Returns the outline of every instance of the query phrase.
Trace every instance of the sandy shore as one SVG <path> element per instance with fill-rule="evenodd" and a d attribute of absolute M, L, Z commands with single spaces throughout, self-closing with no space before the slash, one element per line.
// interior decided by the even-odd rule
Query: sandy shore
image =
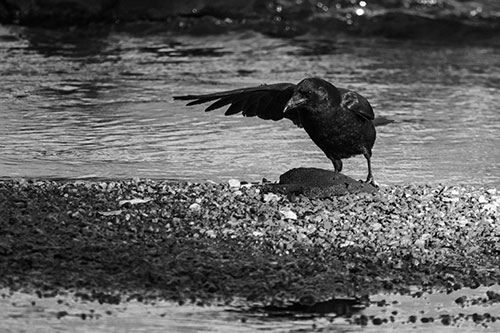
<path fill-rule="evenodd" d="M 181 303 L 192 302 L 200 304 L 228 302 L 236 298 L 268 305 L 279 305 L 288 302 L 313 304 L 336 297 L 363 298 L 382 291 L 408 294 L 411 288 L 423 291 L 441 289 L 450 292 L 465 287 L 489 286 L 500 282 L 500 190 L 475 187 L 431 187 L 423 185 L 382 187 L 377 193 L 313 199 L 302 196 L 292 197 L 270 193 L 255 185 L 175 183 L 149 180 L 121 180 L 100 182 L 32 180 L 0 180 L 0 287 L 28 291 L 44 296 L 54 295 L 63 290 L 81 291 L 81 297 L 107 303 L 123 302 L 125 294 L 137 299 L 160 298 Z"/>

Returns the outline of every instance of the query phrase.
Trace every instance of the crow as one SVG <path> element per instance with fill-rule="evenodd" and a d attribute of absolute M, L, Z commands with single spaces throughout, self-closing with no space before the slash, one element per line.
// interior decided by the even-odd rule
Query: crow
<path fill-rule="evenodd" d="M 373 110 L 366 98 L 351 90 L 336 87 L 332 84 L 320 78 L 314 77 L 304 79 L 297 84 L 287 83 L 281 83 L 224 91 L 209 94 L 195 95 L 174 96 L 174 99 L 191 101 L 186 106 L 214 102 L 206 108 L 207 112 L 229 105 L 224 115 L 233 115 L 241 112 L 245 116 L 250 117 L 257 116 L 263 119 L 276 121 L 286 118 L 305 130 L 313 141 L 325 154 L 332 162 L 336 173 L 340 173 L 343 167 L 342 160 L 357 155 L 363 154 L 367 161 L 368 171 L 366 182 L 375 185 L 371 167 L 372 150 L 376 137 L 376 131 L 374 125 L 375 119 Z M 391 122 L 384 119 L 379 124 Z"/>

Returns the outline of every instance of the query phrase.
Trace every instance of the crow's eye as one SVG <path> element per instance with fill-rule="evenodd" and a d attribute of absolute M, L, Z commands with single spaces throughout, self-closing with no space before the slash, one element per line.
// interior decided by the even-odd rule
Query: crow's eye
<path fill-rule="evenodd" d="M 313 95 L 313 91 L 311 90 L 306 90 L 308 91 L 304 91 L 303 94 L 305 97 L 311 97 Z"/>

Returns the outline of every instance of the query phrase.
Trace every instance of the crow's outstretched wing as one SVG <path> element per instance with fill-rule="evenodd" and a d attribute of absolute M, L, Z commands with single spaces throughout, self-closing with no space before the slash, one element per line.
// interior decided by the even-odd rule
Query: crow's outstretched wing
<path fill-rule="evenodd" d="M 228 109 L 226 110 L 225 115 L 233 115 L 241 112 L 244 116 L 251 117 L 256 116 L 263 119 L 279 120 L 285 118 L 292 120 L 296 125 L 301 126 L 296 112 L 290 112 L 284 113 L 285 106 L 292 96 L 296 85 L 289 83 L 277 83 L 279 84 L 263 85 L 259 86 L 218 92 L 209 94 L 197 95 L 174 96 L 174 99 L 191 101 L 187 105 L 195 105 L 210 102 L 214 102 L 207 107 L 205 111 L 211 111 L 229 105 Z"/>

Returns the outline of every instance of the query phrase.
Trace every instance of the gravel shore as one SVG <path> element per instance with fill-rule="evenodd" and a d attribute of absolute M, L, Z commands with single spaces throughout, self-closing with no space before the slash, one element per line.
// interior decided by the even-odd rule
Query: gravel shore
<path fill-rule="evenodd" d="M 16 290 L 30 290 L 41 295 L 52 295 L 62 290 L 83 291 L 81 296 L 109 303 L 120 302 L 126 293 L 138 299 L 158 297 L 179 302 L 212 303 L 229 302 L 235 298 L 270 304 L 307 300 L 308 305 L 336 297 L 362 297 L 382 291 L 409 293 L 411 287 L 421 290 L 440 289 L 451 291 L 466 287 L 488 286 L 500 282 L 500 190 L 468 186 L 432 187 L 423 185 L 382 187 L 378 192 L 318 199 L 269 193 L 259 186 L 232 181 L 226 184 L 205 183 L 199 184 L 150 180 L 68 181 L 9 179 L 0 182 L 0 286 Z"/>

